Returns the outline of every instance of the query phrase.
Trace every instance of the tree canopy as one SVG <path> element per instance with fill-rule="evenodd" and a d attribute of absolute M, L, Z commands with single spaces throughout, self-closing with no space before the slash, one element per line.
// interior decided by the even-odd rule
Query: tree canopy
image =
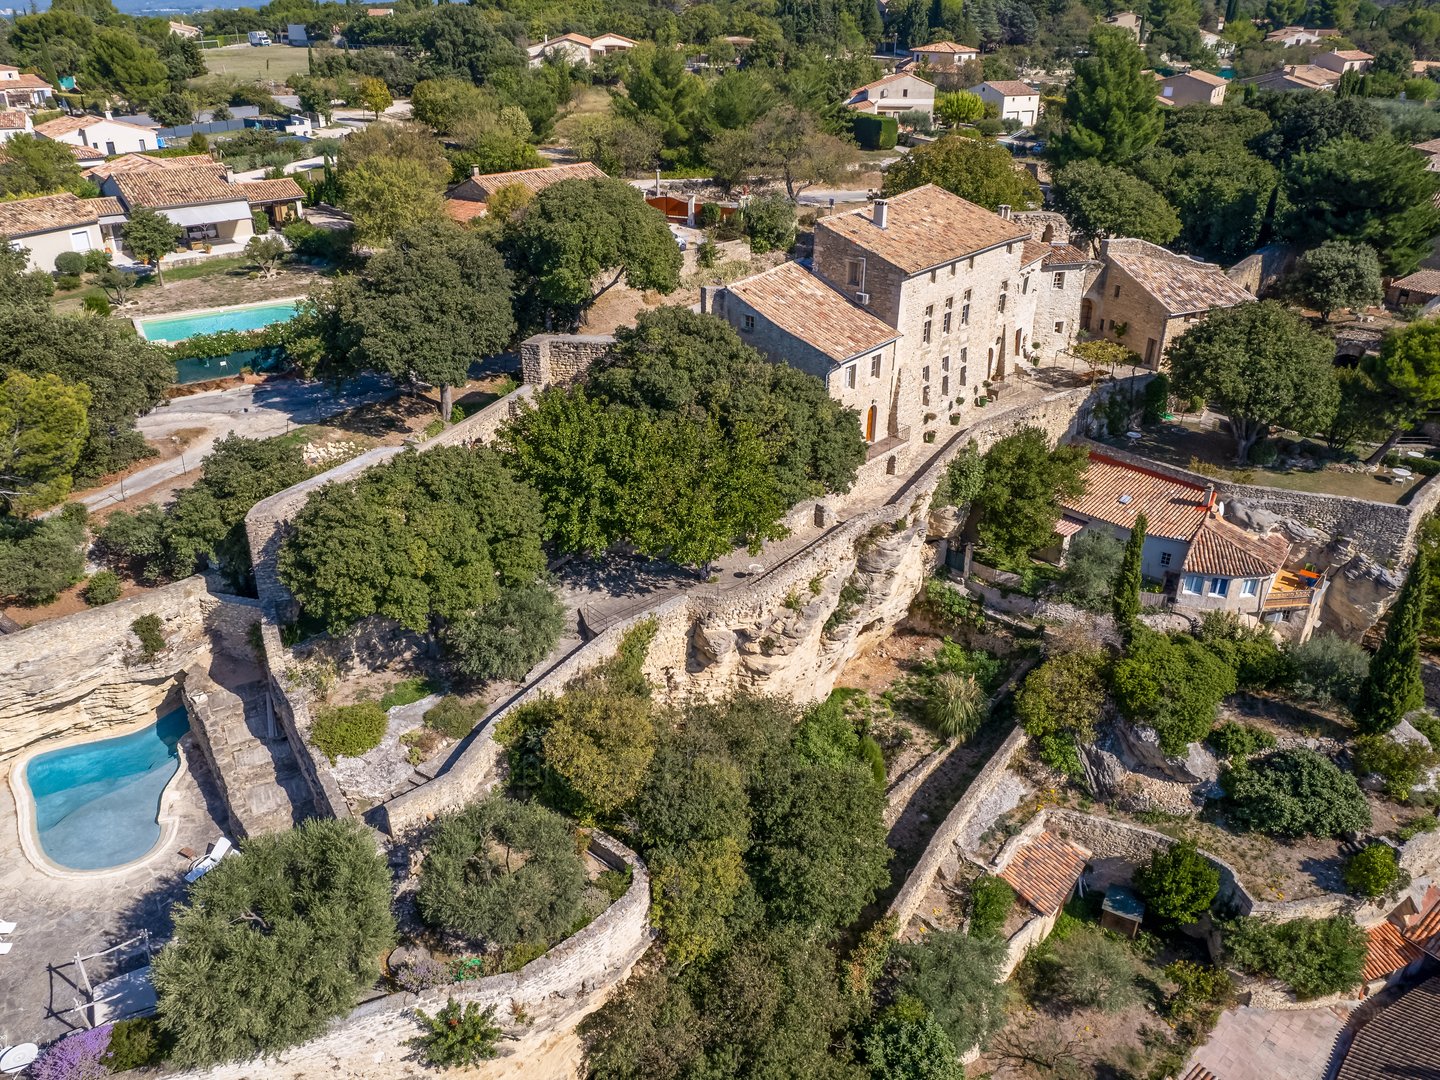
<path fill-rule="evenodd" d="M 1366 734 L 1380 734 L 1392 728 L 1408 713 L 1425 705 L 1425 694 L 1422 680 L 1419 636 L 1426 609 L 1430 602 L 1431 574 L 1429 553 L 1422 547 L 1417 553 L 1387 620 L 1385 633 L 1356 695 L 1354 710 L 1357 727 Z"/>
<path fill-rule="evenodd" d="M 1237 462 L 1245 463 L 1255 443 L 1278 428 L 1308 433 L 1327 424 L 1339 403 L 1339 387 L 1333 364 L 1334 342 L 1309 328 L 1303 320 L 1272 300 L 1215 310 L 1166 349 L 1177 395 L 1198 397 L 1226 416 L 1236 447 Z"/>
<path fill-rule="evenodd" d="M 1088 458 L 1084 449 L 1067 446 L 1050 447 L 1044 431 L 1031 427 L 997 441 L 985 454 L 985 482 L 973 505 L 971 517 L 980 541 L 1000 558 L 1011 559 L 1026 556 L 1047 543 L 1060 516 L 1059 500 L 1082 495 Z"/>
<path fill-rule="evenodd" d="M 1179 234 L 1181 227 L 1179 217 L 1163 196 L 1145 181 L 1118 167 L 1105 165 L 1094 159 L 1078 159 L 1053 174 L 1052 196 L 1057 210 L 1064 214 L 1081 237 L 1092 239 L 1116 236 L 1132 237 L 1166 245 Z"/>
<path fill-rule="evenodd" d="M 1242 827 L 1284 838 L 1307 836 L 1335 837 L 1366 828 L 1372 820 L 1369 806 L 1355 778 L 1313 750 L 1300 748 L 1275 751 L 1261 758 L 1234 765 L 1221 776 L 1232 822 Z"/>
<path fill-rule="evenodd" d="M 1113 664 L 1111 684 L 1118 706 L 1130 721 L 1156 729 L 1162 750 L 1170 754 L 1183 754 L 1187 744 L 1202 739 L 1211 727 L 1221 700 L 1236 689 L 1235 671 L 1194 637 L 1182 634 L 1169 637 L 1138 626 L 1123 657 Z"/>
<path fill-rule="evenodd" d="M 1163 124 L 1158 111 L 1154 78 L 1144 70 L 1145 56 L 1129 32 L 1121 28 L 1098 26 L 1090 32 L 1087 56 L 1075 62 L 1075 77 L 1066 97 L 1062 133 L 1054 148 L 1054 156 L 1062 165 L 1085 157 L 1106 165 L 1130 163 L 1157 141 Z"/>
<path fill-rule="evenodd" d="M 92 396 L 84 385 L 67 385 L 56 375 L 46 374 L 34 377 L 16 371 L 0 382 L 0 511 L 20 517 L 53 506 L 69 493 L 75 468 L 88 432 L 87 413 Z"/>
<path fill-rule="evenodd" d="M 926 184 L 933 184 L 990 210 L 1002 205 L 1023 209 L 1039 205 L 1042 201 L 1039 184 L 1030 173 L 1018 167 L 1009 151 L 1001 144 L 950 133 L 931 144 L 916 148 L 896 162 L 885 172 L 883 192 L 887 197 Z"/>
<path fill-rule="evenodd" d="M 1300 261 L 1295 288 L 1297 295 L 1317 311 L 1327 323 L 1332 312 L 1341 308 L 1357 309 L 1380 304 L 1384 296 L 1380 263 L 1374 249 L 1366 245 L 1340 240 L 1328 240 L 1305 254 Z"/>

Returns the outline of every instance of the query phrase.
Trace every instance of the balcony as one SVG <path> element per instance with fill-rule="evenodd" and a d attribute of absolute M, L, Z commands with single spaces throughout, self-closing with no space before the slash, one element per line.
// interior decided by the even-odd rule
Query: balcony
<path fill-rule="evenodd" d="M 1284 568 L 1277 573 L 1274 583 L 1264 602 L 1264 611 L 1271 611 L 1305 608 L 1310 606 L 1316 590 L 1325 580 L 1313 571 Z"/>
<path fill-rule="evenodd" d="M 872 461 L 889 453 L 908 443 L 910 435 L 910 428 L 899 428 L 895 435 L 889 435 L 869 445 L 867 452 L 867 461 Z"/>

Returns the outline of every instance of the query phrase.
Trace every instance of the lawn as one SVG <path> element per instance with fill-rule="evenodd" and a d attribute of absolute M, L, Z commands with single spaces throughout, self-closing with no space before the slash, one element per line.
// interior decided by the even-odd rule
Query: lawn
<path fill-rule="evenodd" d="M 309 73 L 309 53 L 307 49 L 282 45 L 255 47 L 245 45 L 220 49 L 206 50 L 203 55 L 208 73 L 233 77 L 245 82 L 263 81 L 284 84 L 293 75 Z"/>
<path fill-rule="evenodd" d="M 1202 465 L 1199 470 L 1224 481 L 1257 485 L 1289 490 L 1350 497 L 1394 505 L 1419 484 L 1419 477 L 1406 484 L 1391 484 L 1370 473 L 1321 470 L 1266 468 L 1255 466 L 1237 467 L 1234 462 L 1234 443 L 1226 432 L 1189 421 L 1167 423 L 1145 431 L 1141 439 L 1133 443 L 1126 440 L 1109 440 L 1115 445 L 1165 463 L 1185 468 L 1195 468 L 1195 461 Z"/>

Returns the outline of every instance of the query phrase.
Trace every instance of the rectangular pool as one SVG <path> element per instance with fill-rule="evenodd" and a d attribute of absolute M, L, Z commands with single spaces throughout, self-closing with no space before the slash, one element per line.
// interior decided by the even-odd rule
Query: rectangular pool
<path fill-rule="evenodd" d="M 142 337 L 154 342 L 170 344 L 183 341 L 195 336 L 226 331 L 254 331 L 278 323 L 290 321 L 297 315 L 296 302 L 287 300 L 218 310 L 204 313 L 139 319 L 136 323 Z"/>

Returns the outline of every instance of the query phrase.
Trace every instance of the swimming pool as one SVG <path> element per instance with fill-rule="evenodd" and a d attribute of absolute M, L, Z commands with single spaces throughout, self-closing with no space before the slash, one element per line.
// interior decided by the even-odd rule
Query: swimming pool
<path fill-rule="evenodd" d="M 262 329 L 273 324 L 290 321 L 298 314 L 295 301 L 287 300 L 183 315 L 134 320 L 141 336 L 151 341 L 172 344 L 199 335 L 230 331 L 244 332 Z"/>
<path fill-rule="evenodd" d="M 186 712 L 182 708 L 162 716 L 153 724 L 126 735 L 62 748 L 37 755 L 25 766 L 25 780 L 34 806 L 36 831 L 44 856 L 59 866 L 77 870 L 107 869 L 137 860 L 154 848 L 162 836 L 158 817 L 161 795 L 179 767 L 178 741 L 190 729 Z"/>

